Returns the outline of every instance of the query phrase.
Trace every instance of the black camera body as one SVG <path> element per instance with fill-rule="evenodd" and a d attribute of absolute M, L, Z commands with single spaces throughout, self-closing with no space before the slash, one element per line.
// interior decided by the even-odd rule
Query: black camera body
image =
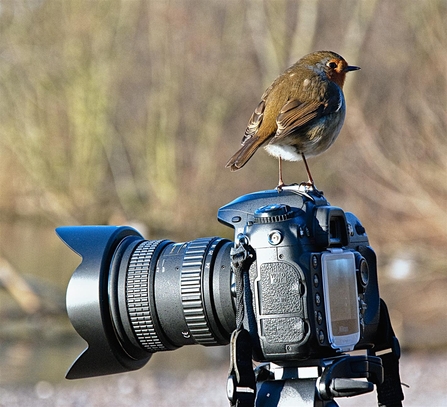
<path fill-rule="evenodd" d="M 61 227 L 56 230 L 63 241 L 84 258 L 71 278 L 67 291 L 67 308 L 70 319 L 77 332 L 87 341 L 88 347 L 70 369 L 66 378 L 80 378 L 122 372 L 141 368 L 154 352 L 175 349 L 186 344 L 201 344 L 207 346 L 227 344 L 236 325 L 235 280 L 230 254 L 232 247 L 243 243 L 252 248 L 255 257 L 249 268 L 249 282 L 244 293 L 245 305 L 244 328 L 249 331 L 253 346 L 253 359 L 260 361 L 271 361 L 277 364 L 311 364 L 312 360 L 340 354 L 348 350 L 373 348 L 379 319 L 380 305 L 377 276 L 376 258 L 361 222 L 352 214 L 330 205 L 321 194 L 292 185 L 280 191 L 272 190 L 245 195 L 222 207 L 218 212 L 219 221 L 235 229 L 235 243 L 219 237 L 197 239 L 183 243 L 175 243 L 168 240 L 147 241 L 131 227 L 98 226 Z"/>
<path fill-rule="evenodd" d="M 235 228 L 235 239 L 251 246 L 255 253 L 255 260 L 249 269 L 250 290 L 246 292 L 248 308 L 245 314 L 244 326 L 251 334 L 254 360 L 287 364 L 289 360 L 300 361 L 329 356 L 356 349 L 372 347 L 379 319 L 380 308 L 375 254 L 370 246 L 364 228 L 355 216 L 329 204 L 321 195 L 304 193 L 292 187 L 281 192 L 267 191 L 246 195 L 221 208 L 218 213 L 218 218 L 222 223 Z"/>

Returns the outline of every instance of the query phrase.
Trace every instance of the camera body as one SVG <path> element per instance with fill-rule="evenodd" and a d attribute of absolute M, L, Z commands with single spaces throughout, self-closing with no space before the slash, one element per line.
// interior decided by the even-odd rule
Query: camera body
<path fill-rule="evenodd" d="M 219 221 L 235 228 L 235 242 L 243 242 L 254 248 L 255 258 L 249 269 L 250 290 L 245 292 L 245 302 L 248 306 L 244 318 L 244 326 L 250 333 L 253 345 L 253 356 L 255 360 L 286 364 L 291 360 L 297 361 L 325 357 L 360 348 L 372 347 L 379 319 L 379 298 L 375 252 L 370 247 L 364 228 L 355 216 L 329 204 L 321 195 L 301 192 L 295 186 L 281 192 L 267 191 L 246 195 L 221 208 L 218 213 Z"/>
<path fill-rule="evenodd" d="M 254 359 L 279 364 L 312 365 L 313 361 L 355 349 L 373 348 L 379 320 L 380 302 L 377 278 L 376 258 L 361 222 L 352 214 L 330 205 L 321 194 L 292 186 L 283 189 L 258 192 L 243 196 L 220 208 L 218 212 L 219 221 L 235 229 L 235 243 L 219 237 L 197 239 L 183 243 L 175 243 L 168 240 L 148 241 L 132 228 L 108 226 L 85 226 L 59 227 L 57 232 L 63 241 L 82 257 L 82 262 L 74 272 L 67 289 L 67 309 L 70 320 L 77 331 L 88 343 L 88 347 L 74 363 L 67 374 L 70 379 L 117 373 L 141 368 L 155 352 L 175 349 L 183 345 L 198 344 L 209 346 L 227 344 L 236 325 L 235 279 L 230 254 L 232 247 L 243 243 L 253 249 L 255 259 L 250 266 L 244 293 L 245 311 L 243 326 L 250 333 Z"/>

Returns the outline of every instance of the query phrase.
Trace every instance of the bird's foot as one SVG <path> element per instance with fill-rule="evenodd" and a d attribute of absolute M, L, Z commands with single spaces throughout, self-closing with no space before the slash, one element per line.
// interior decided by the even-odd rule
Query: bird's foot
<path fill-rule="evenodd" d="M 307 182 L 303 182 L 299 184 L 299 188 L 305 190 L 303 191 L 307 192 L 311 191 L 320 196 L 324 196 L 324 192 L 317 189 L 314 183 L 315 182 L 309 181 Z"/>
<path fill-rule="evenodd" d="M 277 186 L 276 189 L 278 193 L 282 192 L 283 188 L 286 186 L 284 182 L 280 182 Z"/>

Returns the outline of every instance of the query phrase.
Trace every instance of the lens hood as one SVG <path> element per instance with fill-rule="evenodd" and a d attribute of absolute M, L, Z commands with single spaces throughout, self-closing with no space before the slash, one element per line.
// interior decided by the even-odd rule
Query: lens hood
<path fill-rule="evenodd" d="M 68 285 L 66 300 L 67 311 L 72 324 L 81 337 L 87 342 L 88 346 L 72 365 L 66 375 L 66 379 L 74 379 L 118 373 L 139 369 L 146 364 L 151 356 L 151 352 L 137 358 L 129 354 L 122 346 L 115 331 L 110 311 L 110 306 L 108 292 L 108 282 L 111 263 L 117 247 L 124 242 L 130 242 L 143 237 L 132 227 L 98 226 L 69 226 L 56 228 L 57 234 L 71 249 L 82 257 L 82 261 L 75 271 Z"/>

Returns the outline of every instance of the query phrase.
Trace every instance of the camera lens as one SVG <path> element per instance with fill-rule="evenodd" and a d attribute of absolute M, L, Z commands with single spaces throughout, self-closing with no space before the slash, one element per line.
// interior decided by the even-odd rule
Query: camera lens
<path fill-rule="evenodd" d="M 231 300 L 231 275 L 228 262 L 231 242 L 218 238 L 201 238 L 187 243 L 175 243 L 168 241 L 137 241 L 129 244 L 118 265 L 112 265 L 111 296 L 115 327 L 123 343 L 129 343 L 148 352 L 154 352 L 173 349 L 187 344 L 218 345 L 228 343 L 228 338 L 234 318 L 234 312 Z M 228 302 L 224 306 L 220 304 L 223 300 Z M 220 272 L 224 278 L 219 282 Z"/>
<path fill-rule="evenodd" d="M 235 325 L 235 312 L 231 289 L 232 277 L 230 259 L 231 241 L 217 237 L 201 238 L 185 243 L 177 243 L 167 240 L 146 241 L 134 230 L 127 227 L 88 226 L 58 228 L 57 233 L 71 248 L 84 258 L 72 277 L 67 290 L 67 309 L 71 322 L 80 335 L 88 342 L 88 347 L 71 368 L 66 377 L 71 378 L 87 377 L 137 369 L 146 363 L 154 352 L 170 350 L 189 344 L 201 344 L 207 346 L 227 344 Z"/>

